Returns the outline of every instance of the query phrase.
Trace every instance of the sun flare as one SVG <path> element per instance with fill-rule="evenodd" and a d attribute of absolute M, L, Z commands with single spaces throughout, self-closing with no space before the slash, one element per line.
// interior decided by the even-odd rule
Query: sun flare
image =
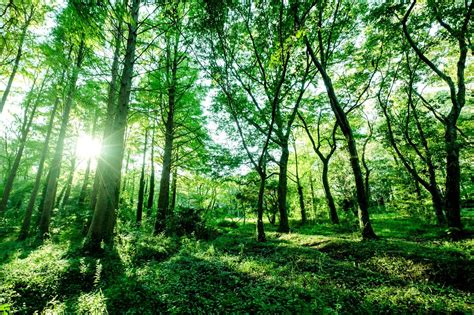
<path fill-rule="evenodd" d="M 90 158 L 97 158 L 100 153 L 101 148 L 101 144 L 99 140 L 90 136 L 91 135 L 85 134 L 81 134 L 78 139 L 77 142 L 76 149 L 76 153 L 77 157 L 81 160 L 86 160 Z"/>

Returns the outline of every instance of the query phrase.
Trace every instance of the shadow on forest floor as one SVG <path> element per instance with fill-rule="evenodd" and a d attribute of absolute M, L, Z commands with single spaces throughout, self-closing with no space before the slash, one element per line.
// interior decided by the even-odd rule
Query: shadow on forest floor
<path fill-rule="evenodd" d="M 374 227 L 382 239 L 378 241 L 360 241 L 356 228 L 347 225 L 335 226 L 317 222 L 298 227 L 295 223 L 291 234 L 279 234 L 274 226 L 266 226 L 267 243 L 255 242 L 255 226 L 251 223 L 231 228 L 222 228 L 220 236 L 211 241 L 150 235 L 150 231 L 123 226 L 117 236 L 115 249 L 100 257 L 84 256 L 80 250 L 81 237 L 68 230 L 36 248 L 10 241 L 0 244 L 5 259 L 0 274 L 5 280 L 0 286 L 0 303 L 10 302 L 14 310 L 24 314 L 33 312 L 114 314 L 123 313 L 150 314 L 159 312 L 170 313 L 222 313 L 226 312 L 297 313 L 325 313 L 436 312 L 467 312 L 473 308 L 471 302 L 474 280 L 473 241 L 448 242 L 442 235 L 442 230 L 405 217 L 374 216 Z"/>

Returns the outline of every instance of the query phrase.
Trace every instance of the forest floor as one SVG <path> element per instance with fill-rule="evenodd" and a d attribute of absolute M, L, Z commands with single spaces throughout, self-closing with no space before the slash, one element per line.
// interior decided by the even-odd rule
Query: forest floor
<path fill-rule="evenodd" d="M 275 227 L 267 226 L 267 243 L 259 243 L 254 240 L 254 224 L 220 223 L 219 236 L 211 240 L 198 240 L 191 238 L 152 237 L 148 231 L 139 231 L 123 225 L 118 234 L 114 251 L 101 258 L 82 255 L 80 249 L 81 238 L 73 231 L 58 233 L 49 241 L 39 246 L 29 242 L 17 242 L 5 235 L 0 245 L 0 305 L 8 304 L 13 311 L 20 313 L 60 314 L 64 313 L 103 314 L 148 314 L 160 312 L 179 313 L 358 313 L 381 313 L 474 312 L 474 242 L 472 238 L 450 243 L 446 238 L 443 230 L 406 216 L 379 214 L 373 216 L 373 225 L 382 240 L 361 242 L 355 229 L 345 226 L 337 227 L 322 223 L 310 223 L 303 227 L 296 228 L 289 234 L 278 234 Z M 474 226 L 474 214 L 466 212 L 464 223 L 471 232 Z"/>

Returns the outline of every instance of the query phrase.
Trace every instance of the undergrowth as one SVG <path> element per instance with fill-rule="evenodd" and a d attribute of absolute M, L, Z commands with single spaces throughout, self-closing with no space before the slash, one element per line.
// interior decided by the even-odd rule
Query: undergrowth
<path fill-rule="evenodd" d="M 267 243 L 259 243 L 254 240 L 254 226 L 252 222 L 245 225 L 226 222 L 216 223 L 215 237 L 201 239 L 195 235 L 167 237 L 163 235 L 153 236 L 149 229 L 123 225 L 117 232 L 114 249 L 99 257 L 82 256 L 80 238 L 70 230 L 39 246 L 31 242 L 20 243 L 6 239 L 0 244 L 1 262 L 0 304 L 10 303 L 12 310 L 21 314 L 63 314 L 67 313 L 88 314 L 149 314 L 158 312 L 175 313 L 346 313 L 392 313 L 473 312 L 472 295 L 474 288 L 474 242 L 471 238 L 452 243 L 445 238 L 442 230 L 426 223 L 413 221 L 408 217 L 374 215 L 374 226 L 382 240 L 361 242 L 352 226 L 335 227 L 321 222 L 313 222 L 294 230 L 289 234 L 278 234 L 272 226 L 267 227 Z"/>

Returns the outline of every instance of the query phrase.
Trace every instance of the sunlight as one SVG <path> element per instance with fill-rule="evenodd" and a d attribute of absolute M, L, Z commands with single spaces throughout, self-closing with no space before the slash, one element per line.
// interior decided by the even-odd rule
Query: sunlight
<path fill-rule="evenodd" d="M 78 159 L 82 160 L 86 160 L 90 158 L 96 158 L 100 153 L 101 148 L 101 144 L 99 140 L 94 138 L 87 134 L 81 134 L 78 139 L 77 141 L 76 150 L 76 155 Z"/>

